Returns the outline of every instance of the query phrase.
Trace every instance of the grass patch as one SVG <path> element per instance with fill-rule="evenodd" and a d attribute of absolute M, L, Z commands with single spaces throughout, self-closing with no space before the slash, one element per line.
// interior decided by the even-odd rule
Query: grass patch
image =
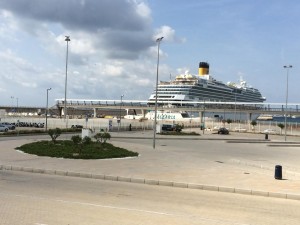
<path fill-rule="evenodd" d="M 29 154 L 32 154 L 40 156 L 44 156 L 60 158 L 85 159 L 97 159 L 118 158 L 131 157 L 138 156 L 138 153 L 127 150 L 123 148 L 116 147 L 111 144 L 107 143 L 102 143 L 102 144 L 94 142 L 90 143 L 91 144 L 82 145 L 81 151 L 79 151 L 79 146 L 74 144 L 71 140 L 57 140 L 55 144 L 51 141 L 42 141 L 25 144 L 21 146 L 16 148 L 17 149 Z"/>
<path fill-rule="evenodd" d="M 159 134 L 164 135 L 180 135 L 178 136 L 182 135 L 180 136 L 189 135 L 196 136 L 200 136 L 200 134 L 195 132 L 180 132 L 172 131 L 168 131 L 166 132 L 162 132 Z"/>
<path fill-rule="evenodd" d="M 0 133 L 0 137 L 1 135 L 6 136 L 14 136 L 19 135 L 40 134 L 48 134 L 48 131 L 44 131 L 46 130 L 42 128 L 35 128 L 37 129 L 20 130 L 11 130 L 13 131 L 4 132 Z M 66 129 L 61 129 L 62 133 L 76 133 L 81 132 L 81 129 L 69 128 L 64 128 Z"/>

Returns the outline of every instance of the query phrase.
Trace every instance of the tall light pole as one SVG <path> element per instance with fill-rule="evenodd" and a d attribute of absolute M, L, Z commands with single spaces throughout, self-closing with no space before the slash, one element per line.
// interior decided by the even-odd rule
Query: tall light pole
<path fill-rule="evenodd" d="M 205 98 L 203 98 L 203 125 L 202 123 L 203 135 L 205 132 Z"/>
<path fill-rule="evenodd" d="M 156 39 L 158 49 L 157 52 L 157 68 L 156 81 L 155 98 L 155 113 L 154 122 L 154 126 L 153 131 L 154 129 L 153 144 L 153 149 L 155 149 L 156 133 L 157 114 L 157 101 L 158 85 L 158 80 L 159 64 L 159 57 L 160 43 L 164 37 L 161 37 Z"/>
<path fill-rule="evenodd" d="M 286 66 L 282 66 L 286 69 L 287 69 L 286 85 L 286 99 L 285 114 L 285 126 L 284 124 L 285 128 L 285 142 L 287 139 L 287 111 L 288 95 L 288 83 L 289 73 L 289 69 L 292 68 L 292 65 L 284 65 Z"/>
<path fill-rule="evenodd" d="M 17 106 L 16 111 L 17 115 L 18 113 L 18 98 L 16 98 L 17 103 L 16 104 L 16 108 Z"/>
<path fill-rule="evenodd" d="M 121 113 L 122 101 L 123 96 L 124 98 L 124 93 L 123 95 L 121 95 L 120 109 L 119 116 L 120 116 L 119 125 L 119 130 L 121 127 Z"/>
<path fill-rule="evenodd" d="M 64 119 L 66 122 L 67 110 L 66 102 L 67 98 L 67 81 L 68 65 L 68 44 L 70 40 L 71 42 L 70 37 L 71 36 L 65 36 L 65 41 L 67 42 L 66 57 L 66 67 L 65 76 L 66 74 L 65 79 L 65 92 L 64 107 Z M 66 129 L 67 127 L 67 122 L 66 124 Z"/>
<path fill-rule="evenodd" d="M 47 125 L 48 111 L 48 92 L 52 89 L 50 88 L 47 89 L 47 93 L 46 106 L 46 122 L 45 129 L 47 132 Z"/>

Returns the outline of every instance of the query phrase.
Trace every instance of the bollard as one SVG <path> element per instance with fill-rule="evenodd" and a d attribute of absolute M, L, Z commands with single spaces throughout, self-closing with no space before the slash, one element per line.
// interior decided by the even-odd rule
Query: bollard
<path fill-rule="evenodd" d="M 268 134 L 265 134 L 265 140 L 268 140 Z"/>
<path fill-rule="evenodd" d="M 282 166 L 280 165 L 276 165 L 275 168 L 275 177 L 274 175 L 275 179 L 282 179 Z"/>

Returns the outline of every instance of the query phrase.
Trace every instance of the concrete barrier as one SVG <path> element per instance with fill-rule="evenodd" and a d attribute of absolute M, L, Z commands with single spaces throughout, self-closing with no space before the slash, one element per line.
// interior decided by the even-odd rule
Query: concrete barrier
<path fill-rule="evenodd" d="M 188 184 L 187 183 L 173 182 L 173 187 L 182 188 L 188 188 Z"/>
<path fill-rule="evenodd" d="M 67 176 L 76 177 L 80 177 L 80 173 L 79 172 L 75 172 L 69 171 L 67 172 Z"/>
<path fill-rule="evenodd" d="M 173 186 L 173 182 L 167 181 L 158 181 L 158 185 L 165 186 Z"/>
<path fill-rule="evenodd" d="M 291 194 L 287 194 L 287 199 L 298 200 L 300 200 L 300 195 Z"/>
<path fill-rule="evenodd" d="M 219 190 L 217 191 L 222 192 L 234 193 L 235 192 L 235 188 L 229 187 L 219 187 Z"/>
<path fill-rule="evenodd" d="M 280 198 L 282 198 L 286 199 L 287 198 L 287 194 L 281 193 L 275 193 L 269 192 L 269 197 Z"/>
<path fill-rule="evenodd" d="M 56 173 L 56 171 L 54 170 L 45 170 L 44 173 L 48 175 L 55 175 Z"/>
<path fill-rule="evenodd" d="M 33 168 L 33 171 L 31 172 L 36 173 L 44 173 L 46 171 L 42 169 L 39 169 Z"/>
<path fill-rule="evenodd" d="M 159 184 L 158 180 L 149 180 L 145 179 L 145 184 L 154 185 L 158 185 Z"/>
<path fill-rule="evenodd" d="M 25 172 L 33 172 L 33 168 L 24 167 L 23 170 Z"/>
<path fill-rule="evenodd" d="M 91 174 L 87 173 L 80 173 L 80 177 L 85 178 L 90 178 L 93 176 Z"/>
<path fill-rule="evenodd" d="M 92 178 L 96 179 L 100 179 L 104 180 L 105 179 L 105 175 L 97 174 L 92 174 Z"/>
<path fill-rule="evenodd" d="M 104 179 L 107 180 L 113 181 L 117 181 L 118 179 L 118 177 L 117 176 L 105 175 Z"/>
<path fill-rule="evenodd" d="M 252 190 L 246 189 L 235 188 L 235 193 L 247 195 L 252 195 Z"/>
<path fill-rule="evenodd" d="M 126 182 L 131 182 L 131 178 L 125 177 L 119 177 L 118 175 L 117 180 L 117 181 Z"/>
<path fill-rule="evenodd" d="M 195 189 L 199 189 L 203 190 L 203 185 L 199 184 L 188 184 L 188 188 Z M 174 186 L 175 186 L 175 185 L 174 184 Z"/>
<path fill-rule="evenodd" d="M 133 183 L 144 184 L 145 183 L 145 179 L 139 178 L 131 178 L 131 182 Z"/>
<path fill-rule="evenodd" d="M 23 167 L 17 166 L 12 166 L 11 170 L 16 171 L 23 171 Z"/>
<path fill-rule="evenodd" d="M 252 195 L 260 196 L 269 197 L 269 192 L 264 191 L 252 190 Z"/>
<path fill-rule="evenodd" d="M 10 165 L 5 165 L 4 168 L 6 170 L 12 170 L 12 166 Z"/>
<path fill-rule="evenodd" d="M 300 200 L 300 195 L 294 194 L 277 193 L 257 190 L 251 190 L 229 187 L 222 187 L 210 185 L 196 184 L 190 183 L 192 184 L 178 182 L 168 181 L 162 181 L 139 178 L 131 178 L 118 176 L 95 174 L 83 173 L 68 171 L 50 170 L 34 168 L 17 166 L 5 165 L 0 165 L 0 170 L 5 170 L 20 171 L 53 175 L 68 176 L 86 178 L 101 179 L 113 181 L 128 182 L 140 184 L 157 185 L 172 187 L 183 188 L 198 189 L 202 190 L 215 191 L 240 194 L 258 196 L 270 197 L 287 199 L 296 200 Z"/>
<path fill-rule="evenodd" d="M 56 170 L 55 173 L 56 175 L 65 176 L 67 175 L 67 172 L 65 171 L 60 171 Z"/>
<path fill-rule="evenodd" d="M 203 190 L 215 191 L 219 191 L 219 187 L 215 186 L 207 185 L 203 185 Z"/>

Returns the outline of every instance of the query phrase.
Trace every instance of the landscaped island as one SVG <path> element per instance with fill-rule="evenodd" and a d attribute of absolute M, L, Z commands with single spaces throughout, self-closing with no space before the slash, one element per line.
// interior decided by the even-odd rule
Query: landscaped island
<path fill-rule="evenodd" d="M 29 154 L 35 154 L 33 155 L 61 158 L 86 159 L 100 159 L 115 158 L 134 157 L 138 156 L 138 153 L 127 150 L 123 148 L 113 146 L 112 144 L 105 142 L 110 138 L 110 134 L 105 132 L 94 135 L 95 141 L 93 141 L 90 137 L 86 137 L 82 139 L 79 135 L 72 136 L 71 140 L 55 140 L 61 135 L 61 130 L 57 128 L 48 132 L 51 137 L 52 141 L 40 141 L 22 145 L 22 146 L 15 148 Z"/>

